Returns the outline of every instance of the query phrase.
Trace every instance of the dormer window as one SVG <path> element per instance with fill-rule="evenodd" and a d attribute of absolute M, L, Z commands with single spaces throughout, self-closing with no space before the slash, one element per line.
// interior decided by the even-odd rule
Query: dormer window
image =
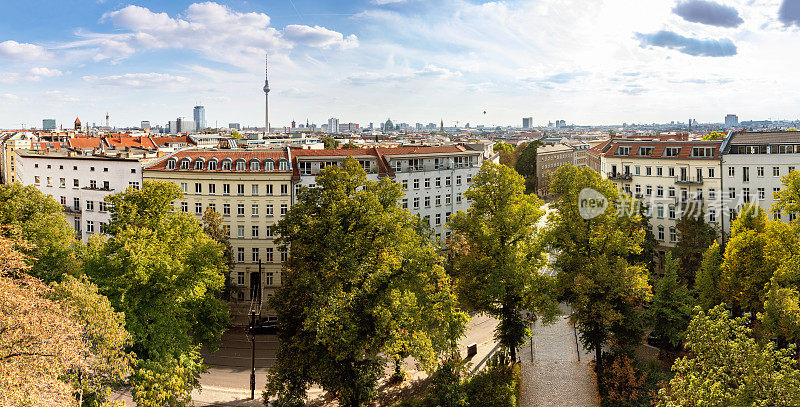
<path fill-rule="evenodd" d="M 289 164 L 288 160 L 285 159 L 281 159 L 279 162 L 279 170 L 282 171 L 289 171 Z"/>
<path fill-rule="evenodd" d="M 630 146 L 619 146 L 616 151 L 615 154 L 615 155 L 620 156 L 628 156 L 630 153 Z"/>
<path fill-rule="evenodd" d="M 272 159 L 267 159 L 264 161 L 264 165 L 265 171 L 274 171 L 274 163 Z"/>
<path fill-rule="evenodd" d="M 654 148 L 652 147 L 640 147 L 638 153 L 639 156 L 652 156 Z"/>
<path fill-rule="evenodd" d="M 236 171 L 245 171 L 245 161 L 242 159 L 238 159 L 236 162 Z"/>
<path fill-rule="evenodd" d="M 664 149 L 663 156 L 666 157 L 676 157 L 680 154 L 681 150 L 681 147 L 667 147 Z"/>
<path fill-rule="evenodd" d="M 712 157 L 713 155 L 713 147 L 693 147 L 692 150 L 692 156 L 695 157 Z"/>
<path fill-rule="evenodd" d="M 203 170 L 204 164 L 204 162 L 202 158 L 198 158 L 200 159 L 195 160 L 194 165 L 194 170 Z"/>
<path fill-rule="evenodd" d="M 188 170 L 189 168 L 190 160 L 187 158 L 185 158 L 181 160 L 180 165 L 180 169 L 183 170 Z"/>
<path fill-rule="evenodd" d="M 213 159 L 209 161 L 208 166 L 208 170 L 212 170 L 213 171 L 217 170 L 217 159 Z"/>
<path fill-rule="evenodd" d="M 250 171 L 259 171 L 260 169 L 260 164 L 258 160 L 256 159 L 254 159 L 250 161 Z"/>
<path fill-rule="evenodd" d="M 167 169 L 175 169 L 176 164 L 176 160 L 174 159 L 170 159 L 167 161 L 166 168 Z"/>
<path fill-rule="evenodd" d="M 229 171 L 231 170 L 231 166 L 232 160 L 229 158 L 225 158 L 222 162 L 222 170 L 225 171 Z"/>

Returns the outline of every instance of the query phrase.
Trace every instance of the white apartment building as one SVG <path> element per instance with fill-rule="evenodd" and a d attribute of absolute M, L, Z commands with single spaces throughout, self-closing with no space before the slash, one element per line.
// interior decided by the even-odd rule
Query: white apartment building
<path fill-rule="evenodd" d="M 774 212 L 770 210 L 775 201 L 773 194 L 782 188 L 781 178 L 790 172 L 800 169 L 800 132 L 761 132 L 755 133 L 735 132 L 728 135 L 722 144 L 722 179 L 724 199 L 726 210 L 723 215 L 723 229 L 729 233 L 731 220 L 744 204 L 752 202 L 757 203 L 775 219 L 786 221 L 793 220 L 798 214 Z"/>
<path fill-rule="evenodd" d="M 484 160 L 483 150 L 474 150 L 460 145 L 455 146 L 379 148 L 325 150 L 292 150 L 295 188 L 316 186 L 316 176 L 325 166 L 338 164 L 350 156 L 359 161 L 372 180 L 376 180 L 380 177 L 388 176 L 402 185 L 406 192 L 401 204 L 412 213 L 428 221 L 436 237 L 441 240 L 449 238 L 450 232 L 444 227 L 451 215 L 460 210 L 467 210 L 471 204 L 462 195 L 468 188 Z"/>
<path fill-rule="evenodd" d="M 613 139 L 595 149 L 599 151 L 601 175 L 610 180 L 624 193 L 638 197 L 641 202 L 648 205 L 652 230 L 661 247 L 673 247 L 679 238 L 676 226 L 685 209 L 698 211 L 702 208 L 706 221 L 720 230 L 723 192 L 721 183 L 720 154 L 721 141 L 684 141 L 653 139 Z"/>
<path fill-rule="evenodd" d="M 17 180 L 24 185 L 34 185 L 42 192 L 52 197 L 61 204 L 68 221 L 72 224 L 78 236 L 85 242 L 90 235 L 100 233 L 111 218 L 104 200 L 106 196 L 118 193 L 130 187 L 139 188 L 142 181 L 142 166 L 138 158 L 114 157 L 95 155 L 84 155 L 71 150 L 15 150 Z"/>

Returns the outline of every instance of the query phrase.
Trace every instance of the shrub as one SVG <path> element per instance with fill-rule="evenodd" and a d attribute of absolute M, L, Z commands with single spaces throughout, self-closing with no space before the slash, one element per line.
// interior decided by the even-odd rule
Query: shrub
<path fill-rule="evenodd" d="M 517 407 L 521 384 L 521 373 L 519 365 L 511 362 L 504 353 L 498 353 L 488 361 L 486 369 L 474 375 L 464 386 L 469 406 L 506 407 Z"/>

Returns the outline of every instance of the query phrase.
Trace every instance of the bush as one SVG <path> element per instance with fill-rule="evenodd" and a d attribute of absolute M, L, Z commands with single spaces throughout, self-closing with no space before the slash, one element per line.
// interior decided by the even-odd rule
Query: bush
<path fill-rule="evenodd" d="M 601 376 L 598 377 L 598 386 L 603 406 L 638 407 L 650 406 L 657 395 L 659 389 L 665 382 L 669 380 L 669 376 L 658 362 L 643 363 L 622 353 L 616 353 L 607 356 L 607 364 Z"/>
<path fill-rule="evenodd" d="M 489 367 L 473 376 L 465 386 L 465 391 L 467 395 L 468 405 L 472 407 L 484 406 L 489 407 L 517 407 L 521 383 L 521 372 L 518 364 L 498 364 Z"/>

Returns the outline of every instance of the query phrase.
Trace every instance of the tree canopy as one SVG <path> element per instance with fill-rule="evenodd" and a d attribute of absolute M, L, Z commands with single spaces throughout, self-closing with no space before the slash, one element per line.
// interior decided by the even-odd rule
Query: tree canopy
<path fill-rule="evenodd" d="M 141 190 L 130 189 L 107 198 L 113 218 L 108 227 L 109 238 L 90 241 L 86 256 L 86 272 L 109 298 L 115 309 L 125 313 L 126 326 L 132 337 L 133 349 L 138 359 L 131 379 L 134 398 L 141 405 L 161 405 L 168 400 L 172 406 L 191 402 L 190 394 L 202 370 L 201 359 L 197 350 L 202 344 L 214 349 L 228 323 L 229 313 L 227 305 L 218 298 L 227 272 L 223 245 L 210 238 L 193 216 L 175 211 L 171 202 L 183 196 L 176 184 L 165 182 L 145 182 Z"/>
<path fill-rule="evenodd" d="M 691 355 L 677 360 L 671 369 L 675 374 L 667 388 L 660 391 L 658 405 L 666 407 L 689 406 L 794 406 L 800 404 L 800 375 L 794 355 L 796 349 L 777 349 L 773 343 L 760 343 L 753 338 L 748 319 L 743 317 L 732 318 L 722 304 L 708 311 L 699 311 L 692 320 L 687 331 L 686 345 Z"/>
<path fill-rule="evenodd" d="M 324 149 L 335 149 L 339 147 L 340 143 L 339 141 L 330 136 L 326 136 L 321 138 L 321 142 L 322 141 L 324 145 Z"/>
<path fill-rule="evenodd" d="M 386 177 L 373 183 L 355 159 L 347 158 L 342 165 L 326 167 L 317 177 L 318 188 L 301 188 L 298 201 L 278 225 L 279 243 L 291 249 L 291 256 L 284 266 L 282 281 L 270 303 L 277 313 L 279 345 L 276 362 L 270 370 L 265 398 L 276 397 L 276 405 L 301 405 L 309 384 L 317 383 L 347 406 L 360 406 L 374 398 L 377 381 L 383 374 L 385 365 L 397 355 L 413 356 L 424 369 L 433 369 L 439 357 L 450 353 L 465 329 L 467 315 L 458 309 L 449 278 L 440 264 L 442 260 L 432 242 L 417 232 L 418 220 L 398 204 L 403 188 Z"/>
<path fill-rule="evenodd" d="M 683 283 L 690 288 L 694 286 L 696 272 L 700 268 L 705 251 L 716 241 L 717 233 L 715 229 L 705 221 L 705 215 L 702 209 L 695 213 L 691 206 L 690 209 L 685 211 L 683 215 L 677 223 L 676 227 L 680 237 L 672 251 L 673 255 L 678 261 L 678 275 Z"/>
<path fill-rule="evenodd" d="M 500 343 L 511 350 L 511 359 L 515 359 L 515 350 L 530 333 L 521 315 L 522 310 L 534 312 L 544 321 L 551 320 L 557 311 L 552 279 L 540 270 L 547 264 L 538 223 L 545 213 L 541 207 L 542 203 L 537 197 L 524 194 L 524 179 L 511 168 L 486 161 L 464 195 L 473 204 L 466 212 L 460 211 L 454 215 L 448 225 L 453 232 L 452 254 L 455 259 L 454 275 L 461 299 L 475 310 L 486 312 L 500 320 L 496 333 Z"/>
<path fill-rule="evenodd" d="M 678 349 L 681 345 L 687 328 L 691 319 L 694 301 L 688 289 L 678 281 L 678 260 L 668 253 L 665 262 L 665 274 L 656 282 L 652 302 L 648 311 L 648 316 L 653 328 L 653 333 L 657 335 L 662 345 L 668 345 Z"/>

